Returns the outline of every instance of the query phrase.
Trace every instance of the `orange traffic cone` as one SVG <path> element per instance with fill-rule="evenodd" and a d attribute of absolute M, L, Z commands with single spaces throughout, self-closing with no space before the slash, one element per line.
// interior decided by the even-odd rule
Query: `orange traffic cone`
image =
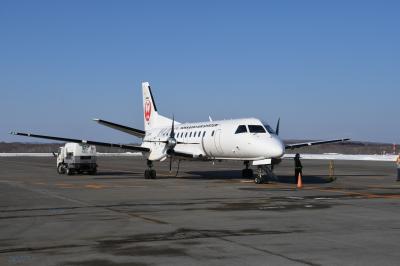
<path fill-rule="evenodd" d="M 302 186 L 302 176 L 300 172 L 298 175 L 297 189 L 298 187 L 298 189 L 302 188 L 303 184 Z"/>

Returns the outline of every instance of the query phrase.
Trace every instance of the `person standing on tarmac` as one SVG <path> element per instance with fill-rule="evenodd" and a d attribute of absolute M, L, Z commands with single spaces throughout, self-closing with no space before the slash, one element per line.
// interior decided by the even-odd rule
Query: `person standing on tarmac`
<path fill-rule="evenodd" d="M 397 158 L 397 162 L 396 160 L 397 166 L 397 181 L 400 181 L 400 153 Z"/>
<path fill-rule="evenodd" d="M 298 183 L 299 172 L 302 176 L 303 175 L 302 172 L 302 167 L 303 169 L 300 159 L 300 154 L 298 153 L 297 152 L 294 158 L 295 166 L 295 183 Z"/>

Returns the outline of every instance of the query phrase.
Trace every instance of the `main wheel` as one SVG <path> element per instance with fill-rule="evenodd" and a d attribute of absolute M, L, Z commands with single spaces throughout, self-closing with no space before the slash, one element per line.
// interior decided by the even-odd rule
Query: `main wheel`
<path fill-rule="evenodd" d="M 59 164 L 57 168 L 58 175 L 59 174 L 65 174 L 66 170 L 65 172 L 65 166 L 63 164 Z"/>
<path fill-rule="evenodd" d="M 150 170 L 150 178 L 152 179 L 156 179 L 156 170 Z"/>

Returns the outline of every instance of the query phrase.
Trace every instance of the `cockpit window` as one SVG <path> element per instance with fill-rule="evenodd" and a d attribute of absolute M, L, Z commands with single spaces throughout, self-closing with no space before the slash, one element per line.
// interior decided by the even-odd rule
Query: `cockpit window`
<path fill-rule="evenodd" d="M 269 133 L 272 134 L 276 134 L 275 131 L 271 128 L 272 127 L 267 124 L 264 124 L 264 126 Z"/>
<path fill-rule="evenodd" d="M 248 125 L 249 129 L 250 132 L 253 133 L 266 133 L 266 132 L 263 126 L 259 125 Z"/>
<path fill-rule="evenodd" d="M 246 133 L 247 133 L 247 129 L 245 125 L 239 125 L 235 133 L 235 134 Z"/>

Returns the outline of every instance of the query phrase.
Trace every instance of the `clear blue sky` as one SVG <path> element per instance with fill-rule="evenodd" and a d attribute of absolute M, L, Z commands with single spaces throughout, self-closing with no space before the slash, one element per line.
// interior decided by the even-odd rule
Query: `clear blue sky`
<path fill-rule="evenodd" d="M 90 118 L 101 118 L 143 129 L 141 89 L 141 81 L 150 81 L 160 113 L 168 116 L 175 114 L 177 121 L 190 121 L 207 120 L 209 115 L 216 119 L 254 116 L 265 120 L 274 126 L 280 116 L 282 138 L 313 139 L 344 137 L 367 141 L 400 142 L 400 1 L 156 1 L 2 1 L 0 6 L 0 141 L 41 141 L 36 139 L 9 136 L 7 131 L 16 130 L 46 134 L 118 142 L 136 142 L 131 136 L 95 124 Z"/>

